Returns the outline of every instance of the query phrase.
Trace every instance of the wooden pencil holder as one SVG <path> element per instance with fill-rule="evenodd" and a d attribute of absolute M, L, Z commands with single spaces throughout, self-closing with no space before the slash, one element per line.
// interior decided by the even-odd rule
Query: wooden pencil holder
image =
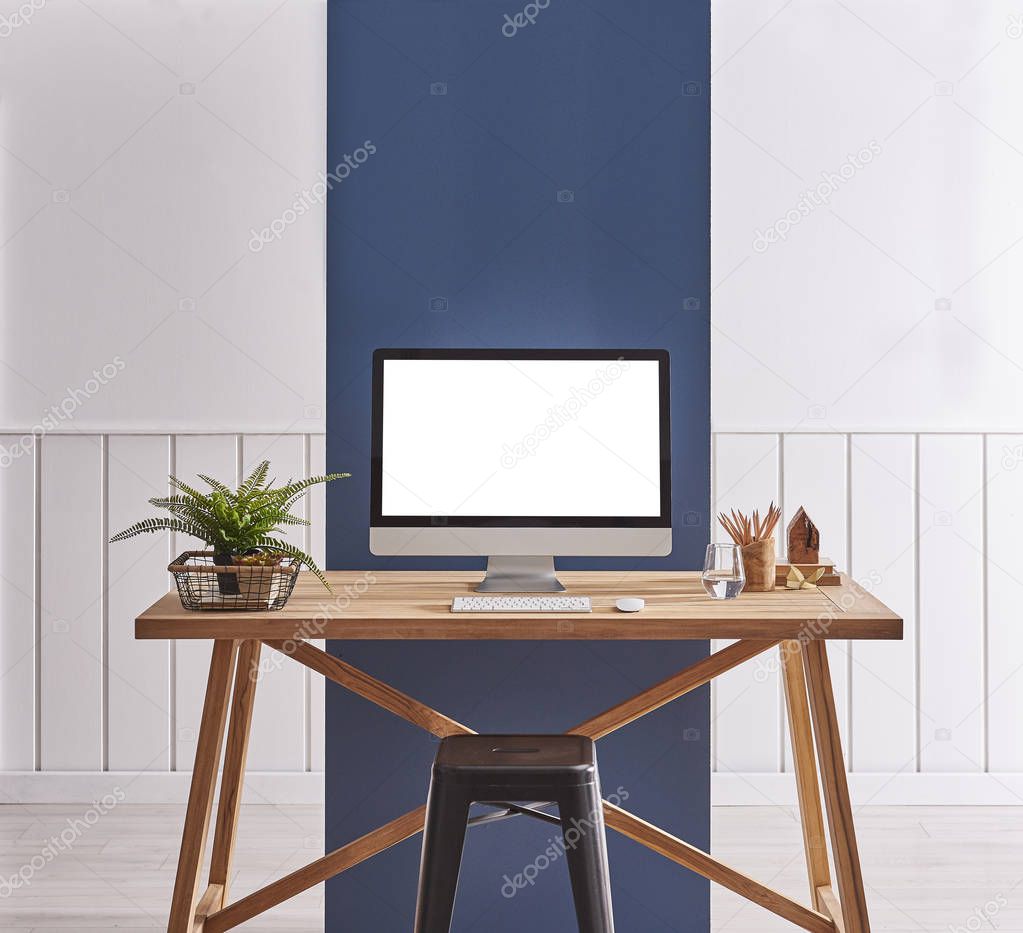
<path fill-rule="evenodd" d="M 768 592 L 774 590 L 776 581 L 776 553 L 775 540 L 772 536 L 743 546 L 741 550 L 746 579 L 745 590 L 751 592 Z"/>

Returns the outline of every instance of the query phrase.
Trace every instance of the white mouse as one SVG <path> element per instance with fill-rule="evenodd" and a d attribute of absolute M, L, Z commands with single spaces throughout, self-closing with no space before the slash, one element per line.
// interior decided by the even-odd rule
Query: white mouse
<path fill-rule="evenodd" d="M 637 612 L 641 610 L 645 607 L 645 600 L 637 597 L 624 597 L 616 600 L 615 606 L 619 611 L 626 612 Z"/>

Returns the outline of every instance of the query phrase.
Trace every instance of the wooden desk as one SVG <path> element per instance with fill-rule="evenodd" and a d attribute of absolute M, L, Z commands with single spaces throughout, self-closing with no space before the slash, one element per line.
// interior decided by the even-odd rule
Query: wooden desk
<path fill-rule="evenodd" d="M 405 814 L 232 904 L 228 891 L 260 652 L 263 643 L 438 737 L 475 731 L 309 643 L 309 639 L 446 640 L 636 640 L 737 639 L 734 643 L 567 731 L 599 739 L 754 657 L 779 645 L 810 889 L 810 906 L 802 905 L 607 801 L 604 805 L 607 826 L 813 933 L 868 933 L 869 925 L 825 643 L 826 639 L 901 639 L 903 620 L 844 576 L 842 586 L 743 595 L 737 600 L 715 601 L 704 595 L 698 574 L 673 572 L 572 572 L 560 574 L 569 594 L 592 595 L 594 611 L 588 614 L 523 614 L 490 616 L 450 613 L 451 597 L 470 593 L 481 575 L 469 572 L 329 572 L 333 597 L 305 573 L 287 607 L 277 612 L 187 612 L 173 593 L 162 598 L 136 619 L 136 639 L 213 639 L 214 644 L 168 926 L 169 933 L 220 933 L 422 831 L 425 805 Z M 199 895 L 200 872 L 206 847 L 220 762 L 224 762 L 208 885 Z M 646 598 L 646 608 L 636 615 L 615 610 L 614 599 L 625 592 Z M 825 812 L 834 856 L 835 886 L 824 833 Z"/>

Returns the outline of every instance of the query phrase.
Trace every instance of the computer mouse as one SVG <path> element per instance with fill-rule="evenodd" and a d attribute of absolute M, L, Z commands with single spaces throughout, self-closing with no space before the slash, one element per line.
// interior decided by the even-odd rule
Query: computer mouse
<path fill-rule="evenodd" d="M 619 611 L 626 612 L 637 612 L 643 609 L 645 605 L 645 600 L 637 597 L 624 597 L 616 600 L 616 607 Z"/>

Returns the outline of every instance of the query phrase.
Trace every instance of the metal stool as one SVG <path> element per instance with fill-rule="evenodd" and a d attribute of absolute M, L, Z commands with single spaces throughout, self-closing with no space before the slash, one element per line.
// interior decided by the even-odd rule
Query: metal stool
<path fill-rule="evenodd" d="M 561 825 L 580 933 L 613 933 L 613 920 L 603 814 L 594 742 L 586 737 L 570 735 L 462 735 L 443 738 L 433 767 L 423 845 L 415 928 L 416 933 L 449 933 L 451 924 L 466 827 L 524 815 Z M 469 808 L 474 802 L 500 805 L 501 810 L 468 819 Z M 538 808 L 557 803 L 560 819 Z"/>

